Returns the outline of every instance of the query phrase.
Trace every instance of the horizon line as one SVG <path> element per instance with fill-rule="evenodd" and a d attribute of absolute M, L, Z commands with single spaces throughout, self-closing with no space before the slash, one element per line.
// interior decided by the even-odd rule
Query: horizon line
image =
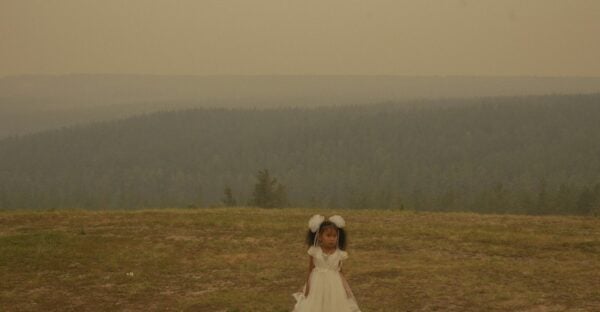
<path fill-rule="evenodd" d="M 420 75 L 400 74 L 329 74 L 321 73 L 299 74 L 203 74 L 166 74 L 144 73 L 102 73 L 81 72 L 77 73 L 35 73 L 13 74 L 0 76 L 0 79 L 22 78 L 43 77 L 53 77 L 57 78 L 62 77 L 93 76 L 104 76 L 123 77 L 130 76 L 166 78 L 171 77 L 206 78 L 221 78 L 232 77 L 247 78 L 270 77 L 366 77 L 383 77 L 406 78 L 539 78 L 561 78 L 566 79 L 573 78 L 596 79 L 600 79 L 600 75 L 596 76 L 584 75 L 536 75 L 532 74 L 528 75 L 497 75 L 481 74 L 477 75 L 469 74 L 424 74 Z"/>

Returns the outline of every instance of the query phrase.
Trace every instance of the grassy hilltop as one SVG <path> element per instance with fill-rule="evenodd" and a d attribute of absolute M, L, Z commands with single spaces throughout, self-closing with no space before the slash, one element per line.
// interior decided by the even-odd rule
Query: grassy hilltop
<path fill-rule="evenodd" d="M 307 256 L 303 243 L 307 220 L 314 213 L 343 215 L 347 221 L 350 259 L 343 265 L 362 311 L 600 311 L 600 219 L 577 217 L 545 217 L 456 213 L 425 213 L 370 210 L 346 210 L 220 208 L 190 210 L 98 211 L 0 212 L 0 311 L 112 311 L 290 311 L 294 303 L 291 294 L 301 287 L 306 276 Z"/>

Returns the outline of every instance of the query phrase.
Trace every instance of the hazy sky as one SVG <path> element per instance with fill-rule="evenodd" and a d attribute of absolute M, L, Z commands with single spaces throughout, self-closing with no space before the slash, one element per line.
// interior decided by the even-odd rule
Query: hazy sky
<path fill-rule="evenodd" d="M 20 74 L 111 73 L 184 74 L 383 74 L 406 75 L 473 75 L 600 76 L 600 0 L 297 0 L 67 0 L 0 0 L 0 76 Z"/>

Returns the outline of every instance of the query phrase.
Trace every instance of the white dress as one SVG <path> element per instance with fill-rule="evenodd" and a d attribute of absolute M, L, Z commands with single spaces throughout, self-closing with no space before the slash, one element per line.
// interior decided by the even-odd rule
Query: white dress
<path fill-rule="evenodd" d="M 292 294 L 297 301 L 295 306 L 293 312 L 361 312 L 352 293 L 345 279 L 340 273 L 342 260 L 349 258 L 347 252 L 337 249 L 330 255 L 325 254 L 320 247 L 309 247 L 308 253 L 313 259 L 314 268 L 310 274 L 309 280 L 310 286 L 308 297 L 303 296 L 306 286 L 305 284 L 302 292 Z"/>

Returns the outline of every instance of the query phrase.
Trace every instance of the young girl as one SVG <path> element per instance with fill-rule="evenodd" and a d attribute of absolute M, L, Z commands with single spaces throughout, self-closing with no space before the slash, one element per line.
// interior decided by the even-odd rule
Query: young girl
<path fill-rule="evenodd" d="M 314 215 L 309 221 L 309 229 L 307 237 L 309 260 L 308 278 L 302 292 L 293 294 L 297 302 L 294 308 L 294 312 L 360 312 L 355 299 L 342 273 L 342 261 L 349 257 L 345 250 L 346 244 L 346 235 L 344 230 L 345 222 L 341 216 L 335 215 L 326 220 L 322 215 Z"/>

